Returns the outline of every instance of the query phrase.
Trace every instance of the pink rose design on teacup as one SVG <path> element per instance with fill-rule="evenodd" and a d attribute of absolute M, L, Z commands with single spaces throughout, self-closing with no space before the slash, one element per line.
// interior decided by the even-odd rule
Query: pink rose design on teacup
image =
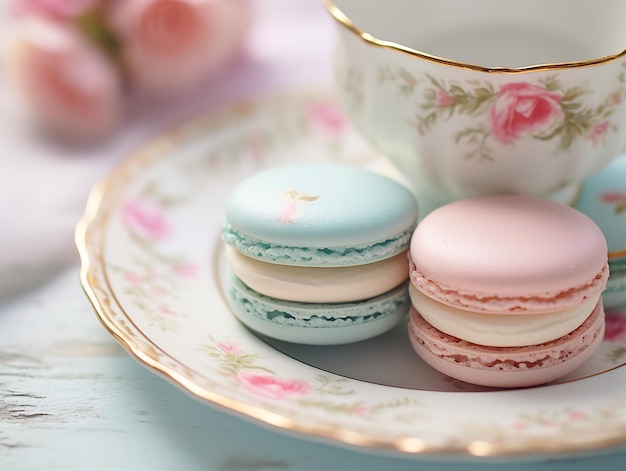
<path fill-rule="evenodd" d="M 495 102 L 489 113 L 490 122 L 494 138 L 503 143 L 511 143 L 525 134 L 531 134 L 549 126 L 563 117 L 563 112 L 560 106 L 563 94 L 556 91 L 549 91 L 544 87 L 539 85 L 521 82 L 504 84 L 497 93 Z"/>
<path fill-rule="evenodd" d="M 436 105 L 439 107 L 448 107 L 454 104 L 455 101 L 453 96 L 449 94 L 446 90 L 440 89 L 438 91 L 437 89 L 436 100 Z"/>
<path fill-rule="evenodd" d="M 620 342 L 626 340 L 626 315 L 619 312 L 611 311 L 607 311 L 605 315 L 606 328 L 605 333 L 604 340 L 610 342 Z"/>
<path fill-rule="evenodd" d="M 121 208 L 123 223 L 128 229 L 150 240 L 162 240 L 170 235 L 171 229 L 162 209 L 154 203 L 145 199 L 133 199 L 124 203 Z"/>
<path fill-rule="evenodd" d="M 587 134 L 588 139 L 592 141 L 593 145 L 596 146 L 602 143 L 603 138 L 607 135 L 611 127 L 611 123 L 607 120 L 594 124 Z"/>
<path fill-rule="evenodd" d="M 239 371 L 235 378 L 245 389 L 254 394 L 265 398 L 274 399 L 285 399 L 291 396 L 305 396 L 309 394 L 311 390 L 311 386 L 306 382 L 301 380 L 281 378 L 276 376 L 251 373 L 243 371 Z"/>

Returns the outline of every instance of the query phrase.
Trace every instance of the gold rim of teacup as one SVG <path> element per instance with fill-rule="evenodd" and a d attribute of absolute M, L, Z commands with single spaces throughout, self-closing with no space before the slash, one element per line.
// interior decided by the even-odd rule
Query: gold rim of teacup
<path fill-rule="evenodd" d="M 336 21 L 361 38 L 365 42 L 378 47 L 389 49 L 443 65 L 489 73 L 494 73 L 509 74 L 535 72 L 549 70 L 556 70 L 592 66 L 610 62 L 626 57 L 626 49 L 617 53 L 582 61 L 562 62 L 556 63 L 540 64 L 518 67 L 486 67 L 464 62 L 448 59 L 423 52 L 392 41 L 380 39 L 356 26 L 349 17 L 337 6 L 333 0 L 323 0 L 324 6 Z"/>

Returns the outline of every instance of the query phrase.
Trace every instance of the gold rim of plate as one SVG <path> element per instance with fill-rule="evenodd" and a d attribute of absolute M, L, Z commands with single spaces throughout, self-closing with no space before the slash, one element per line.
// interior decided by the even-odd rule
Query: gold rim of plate
<path fill-rule="evenodd" d="M 587 60 L 534 65 L 519 67 L 486 67 L 464 62 L 452 60 L 426 53 L 395 42 L 378 38 L 360 28 L 335 4 L 334 0 L 323 0 L 324 6 L 334 19 L 342 26 L 346 28 L 367 43 L 374 46 L 392 50 L 429 61 L 448 66 L 488 73 L 513 74 L 594 66 L 618 60 L 626 56 L 626 49 L 617 53 Z"/>
<path fill-rule="evenodd" d="M 130 179 L 137 168 L 143 168 L 162 157 L 186 139 L 197 135 L 209 124 L 229 118 L 244 117 L 256 109 L 298 99 L 319 97 L 320 93 L 303 92 L 280 95 L 229 106 L 191 120 L 152 138 L 132 152 L 104 179 L 92 189 L 83 215 L 76 227 L 75 242 L 80 260 L 80 282 L 100 322 L 119 343 L 135 358 L 150 369 L 204 401 L 282 430 L 355 447 L 422 456 L 433 455 L 453 457 L 517 457 L 538 454 L 576 453 L 608 449 L 626 443 L 626 425 L 605 436 L 586 437 L 583 443 L 556 438 L 549 440 L 539 437 L 524 440 L 519 444 L 471 439 L 462 443 L 450 443 L 439 446 L 433 445 L 418 437 L 408 436 L 386 440 L 342 427 L 338 424 L 317 423 L 313 424 L 302 423 L 283 414 L 263 409 L 212 391 L 210 387 L 202 384 L 201 376 L 170 356 L 142 334 L 116 298 L 104 269 L 104 234 L 116 199 L 112 192 L 119 192 Z"/>

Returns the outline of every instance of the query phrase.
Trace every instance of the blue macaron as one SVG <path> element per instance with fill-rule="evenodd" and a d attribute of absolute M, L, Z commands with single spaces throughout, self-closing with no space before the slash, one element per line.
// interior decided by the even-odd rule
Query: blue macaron
<path fill-rule="evenodd" d="M 412 193 L 401 184 L 384 176 L 353 166 L 330 163 L 303 163 L 272 168 L 249 177 L 234 188 L 227 202 L 221 237 L 227 245 L 226 260 L 231 271 L 229 297 L 234 314 L 247 326 L 264 335 L 286 341 L 309 344 L 336 344 L 358 341 L 378 335 L 390 329 L 402 319 L 409 307 L 407 290 L 408 266 L 406 255 L 412 233 L 417 223 L 417 203 Z"/>
<path fill-rule="evenodd" d="M 603 293 L 603 299 L 605 307 L 626 307 L 626 154 L 622 154 L 616 158 L 607 166 L 586 180 L 583 185 L 575 207 L 593 219 L 603 232 L 607 241 L 610 274 L 606 289 Z"/>

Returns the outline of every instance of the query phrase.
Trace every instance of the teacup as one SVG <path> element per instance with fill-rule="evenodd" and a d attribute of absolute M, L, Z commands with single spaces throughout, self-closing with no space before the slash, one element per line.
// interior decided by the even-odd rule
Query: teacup
<path fill-rule="evenodd" d="M 416 191 L 429 194 L 434 206 L 457 199 L 491 193 L 516 193 L 547 197 L 569 203 L 580 182 L 607 164 L 626 147 L 626 3 L 622 0 L 599 0 L 592 2 L 530 0 L 520 1 L 486 0 L 325 0 L 325 5 L 340 26 L 335 65 L 342 102 L 356 128 L 398 167 Z"/>

